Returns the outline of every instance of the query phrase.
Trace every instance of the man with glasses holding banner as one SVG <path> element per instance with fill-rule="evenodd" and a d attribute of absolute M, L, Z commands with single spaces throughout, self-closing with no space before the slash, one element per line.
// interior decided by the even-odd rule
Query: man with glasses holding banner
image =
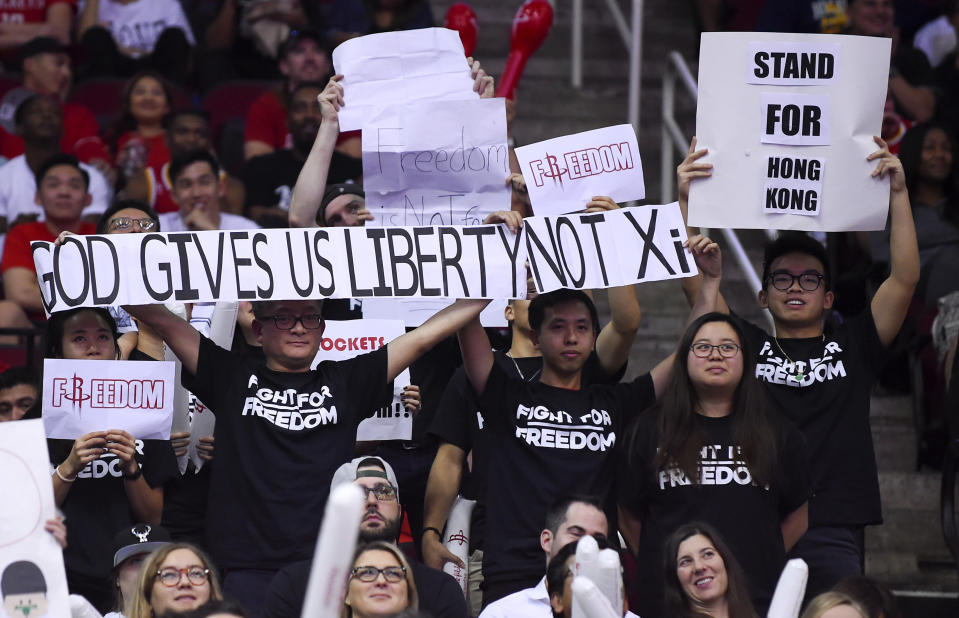
<path fill-rule="evenodd" d="M 358 422 L 392 400 L 392 380 L 417 358 L 479 314 L 488 301 L 463 299 L 435 314 L 420 327 L 405 334 L 377 350 L 343 362 L 321 362 L 314 371 L 310 369 L 319 348 L 323 331 L 322 300 L 279 300 L 254 303 L 253 332 L 262 346 L 266 362 L 260 365 L 219 348 L 161 305 L 127 306 L 128 313 L 156 330 L 183 363 L 185 385 L 217 415 L 217 461 L 212 473 L 207 525 L 208 544 L 224 572 L 224 591 L 258 615 L 273 575 L 287 564 L 310 557 L 335 470 L 352 456 Z"/>

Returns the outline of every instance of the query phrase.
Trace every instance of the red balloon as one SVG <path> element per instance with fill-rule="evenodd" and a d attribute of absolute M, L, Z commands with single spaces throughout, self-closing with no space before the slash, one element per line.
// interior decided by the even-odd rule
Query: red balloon
<path fill-rule="evenodd" d="M 512 24 L 511 37 L 511 47 L 505 68 L 496 90 L 496 96 L 501 97 L 513 98 L 515 89 L 529 58 L 541 45 L 548 34 L 553 22 L 553 8 L 547 0 L 527 0 L 518 10 Z"/>
<path fill-rule="evenodd" d="M 463 44 L 466 56 L 472 56 L 477 43 L 478 33 L 478 24 L 475 11 L 466 3 L 455 3 L 449 9 L 445 17 L 444 23 L 444 27 L 453 30 L 458 31 Z"/>

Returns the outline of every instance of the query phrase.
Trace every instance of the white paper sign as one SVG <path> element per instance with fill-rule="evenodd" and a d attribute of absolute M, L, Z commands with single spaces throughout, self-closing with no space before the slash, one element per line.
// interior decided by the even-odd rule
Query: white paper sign
<path fill-rule="evenodd" d="M 376 350 L 405 333 L 404 323 L 399 320 L 384 320 L 365 319 L 361 320 L 325 321 L 325 329 L 320 344 L 320 349 L 312 365 L 314 369 L 321 361 L 328 360 L 338 361 L 347 359 Z M 411 384 L 409 370 L 405 369 L 394 380 L 394 398 L 390 406 L 379 410 L 372 416 L 364 420 L 359 424 L 357 432 L 357 441 L 391 440 L 409 440 L 412 435 L 412 416 L 405 408 L 401 400 L 402 389 Z M 370 388 L 378 388 L 375 384 Z"/>
<path fill-rule="evenodd" d="M 109 429 L 124 429 L 138 439 L 169 439 L 173 416 L 174 364 L 165 360 L 148 363 L 124 361 L 45 359 L 42 407 L 42 414 L 48 438 L 76 439 L 90 432 Z"/>
<path fill-rule="evenodd" d="M 528 190 L 534 213 L 543 216 L 582 211 L 593 196 L 601 195 L 610 196 L 617 202 L 643 199 L 645 195 L 643 172 L 635 132 L 631 125 L 623 124 L 556 138 L 517 148 L 516 153 Z"/>
<path fill-rule="evenodd" d="M 766 214 L 786 213 L 805 216 L 818 216 L 823 183 L 823 175 L 825 167 L 824 159 L 816 158 L 783 157 L 772 156 L 768 158 L 763 211 Z"/>
<path fill-rule="evenodd" d="M 473 91 L 473 83 L 462 43 L 457 32 L 443 28 L 427 28 L 414 30 L 378 33 L 350 39 L 335 48 L 332 55 L 335 72 L 343 75 L 344 106 L 339 113 L 339 124 L 342 131 L 362 130 L 366 123 L 387 107 L 422 100 L 478 100 L 478 94 Z"/>
<path fill-rule="evenodd" d="M 373 298 L 363 301 L 363 318 L 400 320 L 408 327 L 418 327 L 435 313 L 455 302 L 449 299 L 437 300 L 413 299 L 381 299 Z M 505 316 L 504 309 L 508 299 L 494 299 L 480 314 L 481 324 L 485 327 L 499 328 L 508 326 Z"/>
<path fill-rule="evenodd" d="M 713 177 L 691 182 L 688 219 L 691 225 L 715 228 L 748 228 L 820 231 L 878 230 L 884 228 L 889 198 L 888 180 L 871 177 L 876 165 L 865 158 L 878 149 L 872 137 L 880 134 L 888 80 L 890 39 L 876 37 L 767 33 L 703 33 L 701 45 L 696 133 L 699 147 L 710 151 L 701 161 L 713 164 Z M 771 176 L 771 158 L 823 161 L 820 178 Z M 769 207 L 770 189 L 775 188 L 775 208 Z M 782 189 L 788 189 L 788 208 L 778 207 L 786 202 Z M 815 190 L 816 209 L 810 211 L 812 196 Z"/>
<path fill-rule="evenodd" d="M 56 514 L 52 489 L 51 472 L 42 419 L 0 423 L 0 485 L 3 489 L 3 498 L 0 502 L 0 578 L 3 582 L 3 615 L 18 618 L 57 618 L 70 616 L 70 611 L 62 550 L 53 537 L 43 528 L 46 520 L 54 518 Z"/>
<path fill-rule="evenodd" d="M 667 205 L 624 208 L 602 213 L 526 218 L 524 224 L 530 266 L 537 291 L 541 293 L 560 288 L 592 289 L 635 284 L 644 281 L 689 277 L 697 272 L 691 253 L 681 245 L 686 241 L 685 225 L 677 202 Z"/>
<path fill-rule="evenodd" d="M 491 212 L 510 209 L 510 192 L 505 182 L 509 172 L 509 160 L 504 99 L 482 99 L 473 101 L 428 101 L 389 107 L 363 126 L 363 180 L 367 206 L 377 226 L 477 225 Z"/>

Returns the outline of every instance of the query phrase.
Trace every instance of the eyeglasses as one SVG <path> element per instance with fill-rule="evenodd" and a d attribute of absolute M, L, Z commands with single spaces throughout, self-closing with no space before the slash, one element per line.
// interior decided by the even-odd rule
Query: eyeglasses
<path fill-rule="evenodd" d="M 396 492 L 394 487 L 389 484 L 381 483 L 371 487 L 359 486 L 364 492 L 364 498 L 368 498 L 371 493 L 380 501 L 391 501 L 396 500 Z"/>
<path fill-rule="evenodd" d="M 690 349 L 696 357 L 703 358 L 709 357 L 714 349 L 718 350 L 720 354 L 723 358 L 731 358 L 737 355 L 741 349 L 740 345 L 733 343 L 724 343 L 716 345 L 703 342 L 698 342 L 691 345 Z"/>
<path fill-rule="evenodd" d="M 157 571 L 156 576 L 163 585 L 169 587 L 177 586 L 180 582 L 184 574 L 186 574 L 188 581 L 195 586 L 200 586 L 206 583 L 208 579 L 210 570 L 195 566 L 183 569 L 179 569 L 172 567 L 166 567 Z"/>
<path fill-rule="evenodd" d="M 152 229 L 156 226 L 156 221 L 150 218 L 142 218 L 138 219 L 129 217 L 119 217 L 109 221 L 109 230 L 126 230 L 130 228 L 135 224 L 143 231 L 148 231 Z"/>
<path fill-rule="evenodd" d="M 778 291 L 786 291 L 790 289 L 795 281 L 798 281 L 801 288 L 806 291 L 813 291 L 818 289 L 824 279 L 824 275 L 814 271 L 808 271 L 798 275 L 794 275 L 785 271 L 777 271 L 770 274 L 768 279 Z"/>
<path fill-rule="evenodd" d="M 396 583 L 405 579 L 406 573 L 406 568 L 398 566 L 388 567 L 382 569 L 371 566 L 354 567 L 351 571 L 351 577 L 367 583 L 374 582 L 378 577 L 382 573 L 386 582 L 392 583 Z"/>
<path fill-rule="evenodd" d="M 314 330 L 319 328 L 323 317 L 319 314 L 307 314 L 299 316 L 295 316 L 280 314 L 271 316 L 264 316 L 264 319 L 272 319 L 276 328 L 280 330 L 289 330 L 293 329 L 297 322 L 301 323 L 304 328 L 310 330 Z"/>

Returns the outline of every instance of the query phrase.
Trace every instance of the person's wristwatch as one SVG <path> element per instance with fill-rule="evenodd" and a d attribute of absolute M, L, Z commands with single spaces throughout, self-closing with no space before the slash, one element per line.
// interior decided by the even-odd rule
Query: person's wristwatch
<path fill-rule="evenodd" d="M 142 476 L 142 467 L 138 465 L 136 471 L 131 474 L 124 473 L 123 476 L 124 480 L 130 481 L 134 481 L 138 479 Z"/>

